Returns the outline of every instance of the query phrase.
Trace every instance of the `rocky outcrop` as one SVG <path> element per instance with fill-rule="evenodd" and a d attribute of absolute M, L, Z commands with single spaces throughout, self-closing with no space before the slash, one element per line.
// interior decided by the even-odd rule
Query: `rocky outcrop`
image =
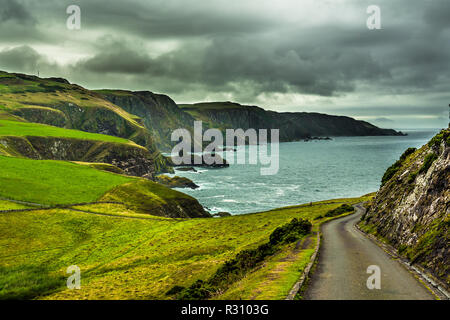
<path fill-rule="evenodd" d="M 11 113 L 18 116 L 31 122 L 37 123 L 46 124 L 59 127 L 64 127 L 68 124 L 68 120 L 65 114 L 58 110 L 50 108 L 44 107 L 25 107 L 21 108 L 18 108 L 12 111 Z"/>
<path fill-rule="evenodd" d="M 190 161 L 187 163 L 175 164 L 172 162 L 172 158 L 169 158 L 173 167 L 180 167 L 179 170 L 183 170 L 183 167 L 190 166 L 197 167 L 201 167 L 211 169 L 229 168 L 229 163 L 218 154 L 213 155 L 209 154 L 204 154 L 200 155 L 194 154 L 190 154 Z"/>
<path fill-rule="evenodd" d="M 167 187 L 172 188 L 187 188 L 196 189 L 200 187 L 197 185 L 191 180 L 187 178 L 178 176 L 170 177 L 166 175 L 160 175 L 156 176 L 155 181 Z"/>
<path fill-rule="evenodd" d="M 371 231 L 398 249 L 400 254 L 406 257 L 414 264 L 420 265 L 446 284 L 448 289 L 450 278 L 449 274 L 450 258 L 449 246 L 450 240 L 449 229 L 450 221 L 449 217 L 450 191 L 450 129 L 443 131 L 422 148 L 414 152 L 410 148 L 392 168 L 388 168 L 392 171 L 385 175 L 384 184 L 378 192 L 361 224 L 367 230 Z"/>

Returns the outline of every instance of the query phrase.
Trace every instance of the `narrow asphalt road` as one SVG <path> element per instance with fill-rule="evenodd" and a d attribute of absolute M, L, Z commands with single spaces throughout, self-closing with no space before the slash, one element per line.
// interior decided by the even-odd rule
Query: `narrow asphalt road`
<path fill-rule="evenodd" d="M 355 226 L 364 212 L 364 208 L 357 206 L 355 214 L 326 223 L 322 228 L 323 240 L 317 268 L 304 295 L 304 299 L 309 300 L 402 300 L 406 299 L 413 300 L 429 300 L 435 298 L 417 279 L 398 262 L 393 259 L 374 243 L 359 232 Z M 366 282 L 372 274 L 367 273 L 367 267 L 377 265 L 381 271 L 381 289 L 368 289 Z"/>

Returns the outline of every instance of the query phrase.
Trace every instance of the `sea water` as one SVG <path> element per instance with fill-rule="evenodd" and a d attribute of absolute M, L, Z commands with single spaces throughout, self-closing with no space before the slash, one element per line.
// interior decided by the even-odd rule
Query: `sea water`
<path fill-rule="evenodd" d="M 420 147 L 427 143 L 440 129 L 430 129 L 428 130 L 403 130 L 408 136 L 343 137 L 336 137 L 331 140 L 315 140 L 307 142 L 298 142 L 280 143 L 279 150 L 279 170 L 277 174 L 269 176 L 261 176 L 259 165 L 241 164 L 232 164 L 229 168 L 219 169 L 211 169 L 197 168 L 197 172 L 185 171 L 176 171 L 175 175 L 187 177 L 201 187 L 195 190 L 189 189 L 176 189 L 195 197 L 209 212 L 214 213 L 223 211 L 233 214 L 239 214 L 263 211 L 281 207 L 330 199 L 352 197 L 358 197 L 368 193 L 378 191 L 382 177 L 387 168 L 394 163 L 408 147 Z M 234 157 L 236 152 L 229 151 L 222 155 L 226 158 Z M 248 147 L 242 146 L 247 151 Z"/>

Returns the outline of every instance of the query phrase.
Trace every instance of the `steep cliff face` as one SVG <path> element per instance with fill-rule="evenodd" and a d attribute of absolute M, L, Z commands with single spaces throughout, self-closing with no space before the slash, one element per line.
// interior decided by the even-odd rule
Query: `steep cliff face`
<path fill-rule="evenodd" d="M 261 129 L 280 129 L 280 141 L 293 141 L 318 136 L 354 136 L 401 135 L 401 133 L 390 129 L 382 129 L 363 121 L 359 121 L 349 117 L 327 115 L 325 114 L 300 112 L 294 113 L 267 111 L 261 108 L 254 106 L 247 106 L 229 102 L 213 102 L 211 103 L 202 103 L 190 105 L 179 105 L 182 109 L 190 114 L 195 118 L 202 120 L 216 127 L 223 128 L 239 128 L 246 129 L 250 128 Z"/>
<path fill-rule="evenodd" d="M 370 207 L 361 224 L 365 230 L 373 233 L 385 240 L 398 249 L 399 253 L 408 258 L 412 263 L 421 265 L 449 286 L 449 270 L 450 260 L 449 247 L 450 239 L 449 230 L 450 220 L 449 216 L 450 192 L 449 186 L 450 180 L 450 129 L 445 129 L 426 145 L 416 151 L 408 149 L 398 162 L 388 169 L 384 178 L 384 183 Z"/>
<path fill-rule="evenodd" d="M 166 151 L 170 151 L 175 144 L 171 142 L 171 135 L 174 130 L 180 128 L 185 128 L 192 132 L 195 119 L 189 114 L 181 110 L 171 98 L 165 95 L 156 94 L 147 91 L 133 92 L 129 91 L 107 90 L 98 91 L 104 98 L 118 106 L 129 113 L 140 117 L 142 125 L 150 131 L 154 141 L 159 149 Z"/>

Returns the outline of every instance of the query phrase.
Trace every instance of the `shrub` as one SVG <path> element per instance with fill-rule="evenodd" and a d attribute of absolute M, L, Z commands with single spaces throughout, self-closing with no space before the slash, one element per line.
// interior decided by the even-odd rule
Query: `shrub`
<path fill-rule="evenodd" d="M 408 178 L 408 183 L 413 183 L 415 180 L 418 174 L 418 171 L 417 171 L 410 173 L 410 174 Z"/>
<path fill-rule="evenodd" d="M 431 147 L 435 146 L 440 145 L 444 137 L 444 135 L 443 131 L 441 132 L 435 136 L 429 141 L 428 146 Z"/>
<path fill-rule="evenodd" d="M 195 283 L 188 288 L 183 288 L 183 289 L 179 294 L 178 299 L 183 300 L 202 300 L 210 296 L 213 291 L 212 290 L 208 284 L 208 283 L 201 280 L 197 280 Z"/>
<path fill-rule="evenodd" d="M 355 209 L 351 206 L 347 204 L 344 204 L 339 207 L 335 209 L 331 210 L 328 211 L 325 215 L 325 217 L 332 217 L 336 216 L 349 212 L 353 212 Z"/>
<path fill-rule="evenodd" d="M 179 293 L 185 289 L 185 287 L 176 285 L 166 292 L 166 295 L 174 295 Z"/>
<path fill-rule="evenodd" d="M 312 227 L 311 223 L 307 220 L 302 219 L 298 220 L 299 219 L 294 218 L 291 222 L 285 225 L 274 230 L 274 231 L 270 236 L 270 244 L 288 243 L 293 242 L 304 235 L 309 233 Z"/>
<path fill-rule="evenodd" d="M 425 157 L 424 162 L 422 166 L 419 171 L 419 173 L 422 173 L 427 172 L 435 160 L 438 158 L 436 154 L 432 153 L 430 153 Z"/>
<path fill-rule="evenodd" d="M 394 175 L 398 172 L 409 155 L 413 154 L 417 149 L 415 148 L 409 148 L 401 155 L 400 159 L 387 169 L 382 178 L 382 181 L 381 186 L 383 186 L 390 180 L 391 180 Z"/>

